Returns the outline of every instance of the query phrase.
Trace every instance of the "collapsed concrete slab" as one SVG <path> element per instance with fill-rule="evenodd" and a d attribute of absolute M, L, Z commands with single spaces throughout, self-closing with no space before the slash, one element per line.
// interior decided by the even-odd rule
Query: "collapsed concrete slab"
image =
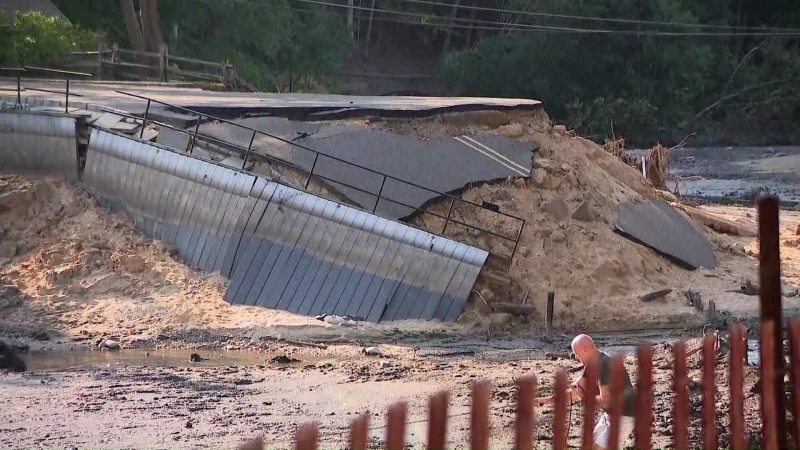
<path fill-rule="evenodd" d="M 620 206 L 616 223 L 616 230 L 623 235 L 666 256 L 682 266 L 692 270 L 702 267 L 710 269 L 714 269 L 716 262 L 713 245 L 699 228 L 688 220 L 675 209 L 664 201 L 659 199 L 652 202 L 632 203 L 625 203 Z"/>

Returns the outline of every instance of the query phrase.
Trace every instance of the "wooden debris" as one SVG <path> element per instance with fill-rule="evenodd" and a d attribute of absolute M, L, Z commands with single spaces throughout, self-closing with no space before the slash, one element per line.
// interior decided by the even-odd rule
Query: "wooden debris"
<path fill-rule="evenodd" d="M 713 215 L 700 209 L 678 203 L 674 205 L 688 215 L 694 220 L 701 224 L 706 226 L 718 232 L 728 234 L 746 237 L 756 237 L 757 233 L 756 229 L 719 217 Z"/>
<path fill-rule="evenodd" d="M 504 303 L 495 303 L 490 306 L 496 312 L 501 312 L 518 315 L 524 316 L 528 316 L 534 314 L 536 310 L 535 307 L 536 306 L 524 304 Z"/>
<path fill-rule="evenodd" d="M 656 291 L 640 296 L 639 300 L 643 302 L 648 302 L 656 300 L 661 298 L 667 295 L 672 292 L 672 289 L 664 289 Z"/>
<path fill-rule="evenodd" d="M 683 291 L 683 292 L 686 297 L 688 305 L 693 307 L 699 311 L 703 312 L 705 308 L 701 297 L 699 292 L 691 290 Z"/>

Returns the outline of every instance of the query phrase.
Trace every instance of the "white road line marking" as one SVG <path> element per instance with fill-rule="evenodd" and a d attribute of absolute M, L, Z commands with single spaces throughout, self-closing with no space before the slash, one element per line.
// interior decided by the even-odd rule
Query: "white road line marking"
<path fill-rule="evenodd" d="M 519 169 L 529 173 L 529 169 L 528 169 L 512 160 L 506 157 L 495 150 L 469 136 L 463 135 L 462 137 L 477 145 L 478 145 L 491 152 L 495 155 L 512 165 L 519 168 Z"/>
<path fill-rule="evenodd" d="M 493 160 L 499 164 L 520 175 L 524 177 L 530 176 L 529 174 L 521 171 L 515 167 L 510 165 L 486 152 L 457 136 L 453 138 L 463 144 L 476 151 Z"/>

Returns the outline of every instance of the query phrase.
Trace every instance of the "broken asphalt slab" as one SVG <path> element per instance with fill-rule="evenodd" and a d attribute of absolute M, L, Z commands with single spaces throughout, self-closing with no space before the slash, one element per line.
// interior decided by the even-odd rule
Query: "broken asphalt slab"
<path fill-rule="evenodd" d="M 329 126 L 269 117 L 240 119 L 236 122 L 296 143 L 320 153 L 315 162 L 315 153 L 263 135 L 256 135 L 252 148 L 257 153 L 266 154 L 286 160 L 308 171 L 313 167 L 315 175 L 359 206 L 368 210 L 375 208 L 377 213 L 385 217 L 395 219 L 406 217 L 430 200 L 439 196 L 437 192 L 451 192 L 459 190 L 471 183 L 490 181 L 512 177 L 528 177 L 534 145 L 489 134 L 449 137 L 428 140 L 359 126 Z M 201 125 L 201 133 L 247 147 L 252 136 L 252 131 L 229 124 L 218 123 Z M 381 172 L 397 179 L 389 178 L 384 182 Z M 404 180 L 423 187 L 417 187 L 399 180 Z M 362 168 L 338 160 L 334 158 L 354 163 Z M 376 204 L 378 192 L 383 199 Z"/>
<path fill-rule="evenodd" d="M 648 247 L 666 256 L 682 266 L 692 270 L 702 267 L 709 269 L 714 269 L 716 262 L 713 245 L 699 228 L 666 202 L 660 199 L 652 202 L 630 203 L 621 204 L 616 222 L 616 231 L 631 239 Z"/>

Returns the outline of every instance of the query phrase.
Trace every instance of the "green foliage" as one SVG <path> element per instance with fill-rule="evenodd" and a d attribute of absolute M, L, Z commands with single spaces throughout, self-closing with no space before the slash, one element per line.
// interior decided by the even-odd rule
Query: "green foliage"
<path fill-rule="evenodd" d="M 320 76 L 337 65 L 347 50 L 349 40 L 344 16 L 315 5 L 307 5 L 302 8 L 290 0 L 171 0 L 159 2 L 159 15 L 164 37 L 172 54 L 212 61 L 231 61 L 244 78 L 263 90 L 286 89 L 291 78 L 294 89 L 315 86 Z M 54 1 L 72 21 L 105 31 L 110 41 L 127 48 L 128 40 L 118 0 L 87 0 L 79 2 L 68 0 Z"/>
<path fill-rule="evenodd" d="M 486 32 L 474 47 L 449 53 L 443 57 L 442 76 L 462 95 L 512 96 L 541 99 L 555 118 L 601 141 L 613 133 L 644 145 L 659 139 L 667 142 L 681 139 L 687 132 L 726 127 L 727 131 L 715 130 L 715 137 L 741 128 L 747 122 L 749 133 L 768 124 L 789 132 L 789 124 L 800 119 L 800 82 L 798 41 L 783 39 L 756 43 L 752 38 L 730 38 L 686 36 L 666 36 L 614 33 L 622 30 L 698 32 L 727 31 L 691 27 L 700 22 L 721 25 L 735 24 L 736 12 L 749 19 L 746 25 L 751 26 L 756 13 L 773 22 L 793 8 L 787 4 L 766 10 L 739 8 L 740 0 L 660 0 L 656 2 L 641 2 L 634 0 L 509 0 L 509 9 L 567 15 L 617 18 L 690 24 L 679 28 L 642 24 L 581 21 L 550 17 L 497 15 L 492 20 L 531 25 L 611 30 L 608 34 L 552 33 L 518 31 Z M 763 47 L 739 68 L 733 80 L 729 81 L 743 55 L 756 44 Z M 697 118 L 697 113 L 741 88 L 746 91 L 715 106 Z M 796 22 L 783 24 L 800 28 L 800 16 Z"/>
<path fill-rule="evenodd" d="M 42 63 L 55 64 L 68 60 L 70 52 L 89 49 L 96 49 L 99 39 L 97 35 L 74 26 L 60 18 L 47 16 L 39 12 L 33 12 L 25 13 L 17 12 L 10 23 L 6 24 L 3 31 L 4 36 L 0 41 L 0 64 L 11 66 Z M 0 17 L 0 22 L 5 20 Z"/>

